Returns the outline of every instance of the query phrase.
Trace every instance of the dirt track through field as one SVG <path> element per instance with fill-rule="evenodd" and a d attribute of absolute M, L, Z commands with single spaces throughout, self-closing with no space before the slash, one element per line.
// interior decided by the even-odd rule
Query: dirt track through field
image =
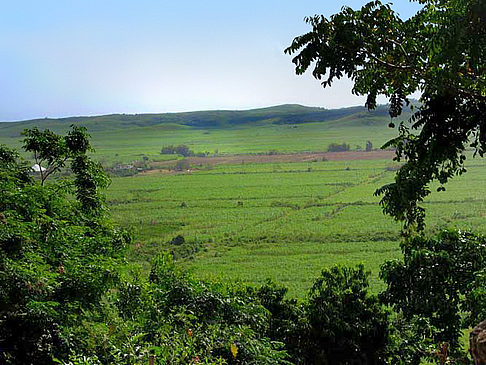
<path fill-rule="evenodd" d="M 235 155 L 227 156 L 205 157 L 188 157 L 186 159 L 190 165 L 209 165 L 230 164 L 253 163 L 277 163 L 294 162 L 321 161 L 326 160 L 330 161 L 353 160 L 360 160 L 387 159 L 391 160 L 395 156 L 395 151 L 385 150 L 375 150 L 370 152 L 362 151 L 332 152 L 300 153 L 290 154 L 260 155 Z M 177 160 L 169 160 L 152 163 L 152 167 L 157 168 L 165 168 L 173 166 Z"/>

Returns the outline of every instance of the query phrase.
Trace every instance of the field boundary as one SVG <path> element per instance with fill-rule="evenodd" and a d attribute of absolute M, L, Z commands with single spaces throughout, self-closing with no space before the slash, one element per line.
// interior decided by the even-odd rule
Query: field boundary
<path fill-rule="evenodd" d="M 220 156 L 190 157 L 184 158 L 190 165 L 208 165 L 231 164 L 260 163 L 268 163 L 303 162 L 326 161 L 364 160 L 391 160 L 395 155 L 395 151 L 389 150 L 375 150 L 371 151 L 355 151 L 333 152 L 313 152 L 303 153 L 281 154 L 255 155 L 249 154 Z M 178 160 L 171 160 L 159 161 L 150 164 L 155 168 L 172 167 Z"/>

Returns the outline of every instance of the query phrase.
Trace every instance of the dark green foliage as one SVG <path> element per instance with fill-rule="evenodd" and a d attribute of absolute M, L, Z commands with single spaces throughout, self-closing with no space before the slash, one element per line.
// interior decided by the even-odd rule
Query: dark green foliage
<path fill-rule="evenodd" d="M 461 335 L 461 330 L 465 327 L 462 316 L 471 313 L 465 298 L 469 298 L 472 306 L 473 322 L 477 321 L 485 302 L 479 302 L 484 296 L 484 288 L 481 284 L 481 278 L 480 271 L 486 267 L 486 241 L 484 237 L 465 232 L 445 231 L 436 238 L 415 237 L 402 244 L 402 249 L 404 256 L 403 261 L 388 261 L 382 267 L 381 276 L 387 284 L 387 289 L 382 295 L 383 301 L 393 306 L 396 311 L 402 313 L 405 319 L 411 321 L 416 317 L 424 318 L 427 329 L 419 326 L 418 332 L 427 332 L 430 336 L 430 328 L 434 328 L 432 337 L 435 343 L 446 342 L 450 344 L 452 351 L 458 351 L 460 347 L 459 339 Z M 466 326 L 472 323 L 468 319 Z"/>
<path fill-rule="evenodd" d="M 285 363 L 286 354 L 279 349 L 282 345 L 264 338 L 268 321 L 267 311 L 258 302 L 252 293 L 244 288 L 224 286 L 202 282 L 192 278 L 176 268 L 170 255 L 162 255 L 155 259 L 150 275 L 150 282 L 146 288 L 150 294 L 150 300 L 146 301 L 138 319 L 142 322 L 140 330 L 145 333 L 144 341 L 160 349 L 158 357 L 161 364 L 166 362 L 184 364 L 195 358 L 212 362 L 222 358 L 229 364 L 245 364 L 249 363 L 274 364 Z M 183 338 L 184 345 L 190 348 L 186 354 L 182 348 L 169 350 L 166 346 L 173 346 L 174 339 L 167 336 Z M 231 353 L 230 348 L 232 344 L 238 348 L 236 357 Z M 136 297 L 141 295 L 137 288 L 131 287 L 130 289 Z M 121 313 L 126 313 L 125 309 L 121 307 Z M 129 303 L 134 300 L 123 300 Z"/>
<path fill-rule="evenodd" d="M 395 314 L 395 317 L 389 326 L 390 340 L 387 350 L 387 363 L 392 364 L 399 364 L 416 365 L 423 364 L 423 360 L 434 362 L 437 358 L 437 351 L 440 345 L 434 341 L 434 335 L 437 329 L 431 325 L 429 320 L 425 318 L 417 316 L 413 316 L 405 319 L 402 314 Z"/>
<path fill-rule="evenodd" d="M 173 245 L 181 245 L 185 243 L 185 238 L 181 235 L 179 235 L 170 240 L 170 244 Z"/>
<path fill-rule="evenodd" d="M 265 333 L 272 339 L 281 342 L 285 344 L 285 348 L 291 356 L 292 362 L 299 363 L 304 361 L 306 351 L 302 345 L 306 338 L 305 327 L 305 314 L 303 306 L 294 299 L 285 299 L 288 289 L 278 285 L 272 281 L 268 281 L 256 291 L 256 295 L 261 304 L 268 310 L 270 314 L 268 327 Z"/>
<path fill-rule="evenodd" d="M 100 197 L 99 190 L 107 187 L 109 183 L 109 179 L 104 172 L 100 164 L 91 160 L 85 155 L 79 155 L 73 159 L 71 168 L 75 177 L 74 181 L 76 188 L 75 194 L 81 205 L 81 210 L 85 213 L 94 215 L 99 214 L 102 207 L 103 200 Z"/>
<path fill-rule="evenodd" d="M 141 171 L 136 168 L 119 168 L 115 167 L 106 169 L 106 167 L 105 170 L 109 175 L 111 177 L 128 177 L 136 175 Z"/>
<path fill-rule="evenodd" d="M 333 143 L 328 146 L 327 151 L 330 152 L 340 152 L 349 151 L 350 149 L 350 145 L 344 142 L 341 144 Z"/>
<path fill-rule="evenodd" d="M 188 146 L 184 145 L 172 146 L 174 145 L 171 145 L 167 146 L 163 146 L 161 150 L 161 154 L 176 154 L 180 155 L 184 157 L 188 157 L 195 156 L 195 153 L 191 150 L 190 150 Z M 206 154 L 202 154 L 203 157 Z"/>
<path fill-rule="evenodd" d="M 35 162 L 39 165 L 40 169 L 41 184 L 43 185 L 46 179 L 53 173 L 64 167 L 67 160 L 73 158 L 85 156 L 87 152 L 92 150 L 89 141 L 89 136 L 84 127 L 72 126 L 72 130 L 64 137 L 56 134 L 49 130 L 39 131 L 37 127 L 30 129 L 25 129 L 22 133 L 25 137 L 23 141 L 25 150 L 33 153 Z"/>
<path fill-rule="evenodd" d="M 312 28 L 311 32 L 295 38 L 290 47 L 285 50 L 288 54 L 298 53 L 293 60 L 298 75 L 313 67 L 313 76 L 321 80 L 324 87 L 330 86 L 334 80 L 346 76 L 354 81 L 353 93 L 367 96 L 366 106 L 370 109 L 376 108 L 376 97 L 384 94 L 389 100 L 389 115 L 396 118 L 409 103 L 407 96 L 417 91 L 421 92 L 421 105 L 411 118 L 413 132 L 404 125 L 400 125 L 398 138 L 389 141 L 384 147 L 396 147 L 398 162 L 402 159 L 406 161 L 397 173 L 395 182 L 379 189 L 376 194 L 383 195 L 381 202 L 384 212 L 405 223 L 405 228 L 424 228 L 424 211 L 420 204 L 429 193 L 428 184 L 435 179 L 443 184 L 455 175 L 465 173 L 463 152 L 470 145 L 481 157 L 486 151 L 486 123 L 484 117 L 486 110 L 486 81 L 485 77 L 486 35 L 486 23 L 484 19 L 486 4 L 483 0 L 421 0 L 422 9 L 409 19 L 403 20 L 392 10 L 391 6 L 380 1 L 371 1 L 359 10 L 346 7 L 328 19 L 317 15 L 306 19 Z"/>
<path fill-rule="evenodd" d="M 364 266 L 360 265 L 354 268 L 336 266 L 322 271 L 321 275 L 315 282 L 309 293 L 309 298 L 306 307 L 309 334 L 306 355 L 308 363 L 321 364 L 376 363 L 385 363 L 385 351 L 388 341 L 388 314 L 379 302 L 377 297 L 368 294 L 368 279 L 369 273 L 364 272 Z"/>
<path fill-rule="evenodd" d="M 256 292 L 261 303 L 271 314 L 267 331 L 270 338 L 283 342 L 294 363 L 303 364 L 336 364 L 369 363 L 373 364 L 386 363 L 389 356 L 387 352 L 388 346 L 392 344 L 390 336 L 388 313 L 376 297 L 368 293 L 368 274 L 364 270 L 363 265 L 353 268 L 337 266 L 322 271 L 321 276 L 317 278 L 309 293 L 306 301 L 300 303 L 295 300 L 284 299 L 287 289 L 268 282 Z"/>
<path fill-rule="evenodd" d="M 2 179 L 5 178 L 4 183 L 7 183 L 7 179 L 15 179 L 15 182 L 21 183 L 30 183 L 31 181 L 30 173 L 31 169 L 27 163 L 19 159 L 19 154 L 15 151 L 14 151 L 3 145 L 0 145 L 0 172 Z M 14 183 L 14 181 L 10 181 L 9 186 Z"/>
<path fill-rule="evenodd" d="M 196 240 L 186 241 L 183 236 L 180 235 L 173 238 L 169 243 L 171 246 L 169 249 L 170 254 L 173 256 L 174 260 L 187 259 L 193 259 L 194 257 L 204 246 L 202 242 Z"/>
<path fill-rule="evenodd" d="M 473 282 L 469 284 L 468 292 L 466 296 L 466 308 L 471 312 L 468 324 L 472 327 L 485 320 L 486 316 L 486 268 L 475 273 L 475 278 Z"/>
<path fill-rule="evenodd" d="M 129 237 L 125 234 L 112 227 L 111 223 L 97 212 L 95 222 L 87 216 L 83 201 L 87 196 L 99 209 L 103 203 L 96 189 L 86 189 L 76 180 L 73 185 L 61 181 L 55 184 L 42 185 L 29 177 L 25 163 L 12 152 L 2 146 L 0 166 L 0 208 L 2 220 L 0 227 L 0 349 L 0 361 L 15 364 L 46 364 L 52 362 L 52 356 L 66 356 L 69 349 L 78 347 L 83 339 L 66 336 L 70 328 L 78 326 L 83 320 L 83 312 L 96 308 L 105 293 L 119 281 L 116 268 Z M 53 171 L 64 163 L 68 155 L 84 159 L 87 167 L 90 163 L 85 153 L 89 149 L 83 138 L 84 132 L 75 128 L 65 139 L 50 132 L 26 131 L 26 147 L 51 166 Z M 76 174 L 89 176 L 90 172 L 79 166 Z M 72 191 L 80 199 L 76 202 L 67 198 Z M 48 154 L 52 147 L 53 155 Z"/>

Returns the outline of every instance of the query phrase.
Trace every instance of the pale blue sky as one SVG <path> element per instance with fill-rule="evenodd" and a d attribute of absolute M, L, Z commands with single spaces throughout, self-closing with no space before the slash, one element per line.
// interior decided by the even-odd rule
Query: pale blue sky
<path fill-rule="evenodd" d="M 349 82 L 336 83 L 331 90 L 323 90 L 319 83 L 310 76 L 295 76 L 291 58 L 282 52 L 294 37 L 307 31 L 308 27 L 303 21 L 304 16 L 319 14 L 332 15 L 345 4 L 355 8 L 368 2 L 357 0 L 258 0 L 208 0 L 204 1 L 188 0 L 171 1 L 155 0 L 32 0 L 1 0 L 0 5 L 0 121 L 45 117 L 53 117 L 115 113 L 140 113 L 216 109 L 242 109 L 288 103 L 296 103 L 330 108 L 361 104 L 363 100 L 351 95 Z M 410 17 L 419 6 L 404 0 L 396 0 L 395 9 L 404 17 Z"/>

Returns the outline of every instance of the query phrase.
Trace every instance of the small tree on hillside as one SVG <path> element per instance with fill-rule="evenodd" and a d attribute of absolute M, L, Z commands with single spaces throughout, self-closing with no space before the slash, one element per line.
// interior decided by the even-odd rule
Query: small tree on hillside
<path fill-rule="evenodd" d="M 366 151 L 368 152 L 372 151 L 373 147 L 372 142 L 368 140 L 366 142 Z"/>

